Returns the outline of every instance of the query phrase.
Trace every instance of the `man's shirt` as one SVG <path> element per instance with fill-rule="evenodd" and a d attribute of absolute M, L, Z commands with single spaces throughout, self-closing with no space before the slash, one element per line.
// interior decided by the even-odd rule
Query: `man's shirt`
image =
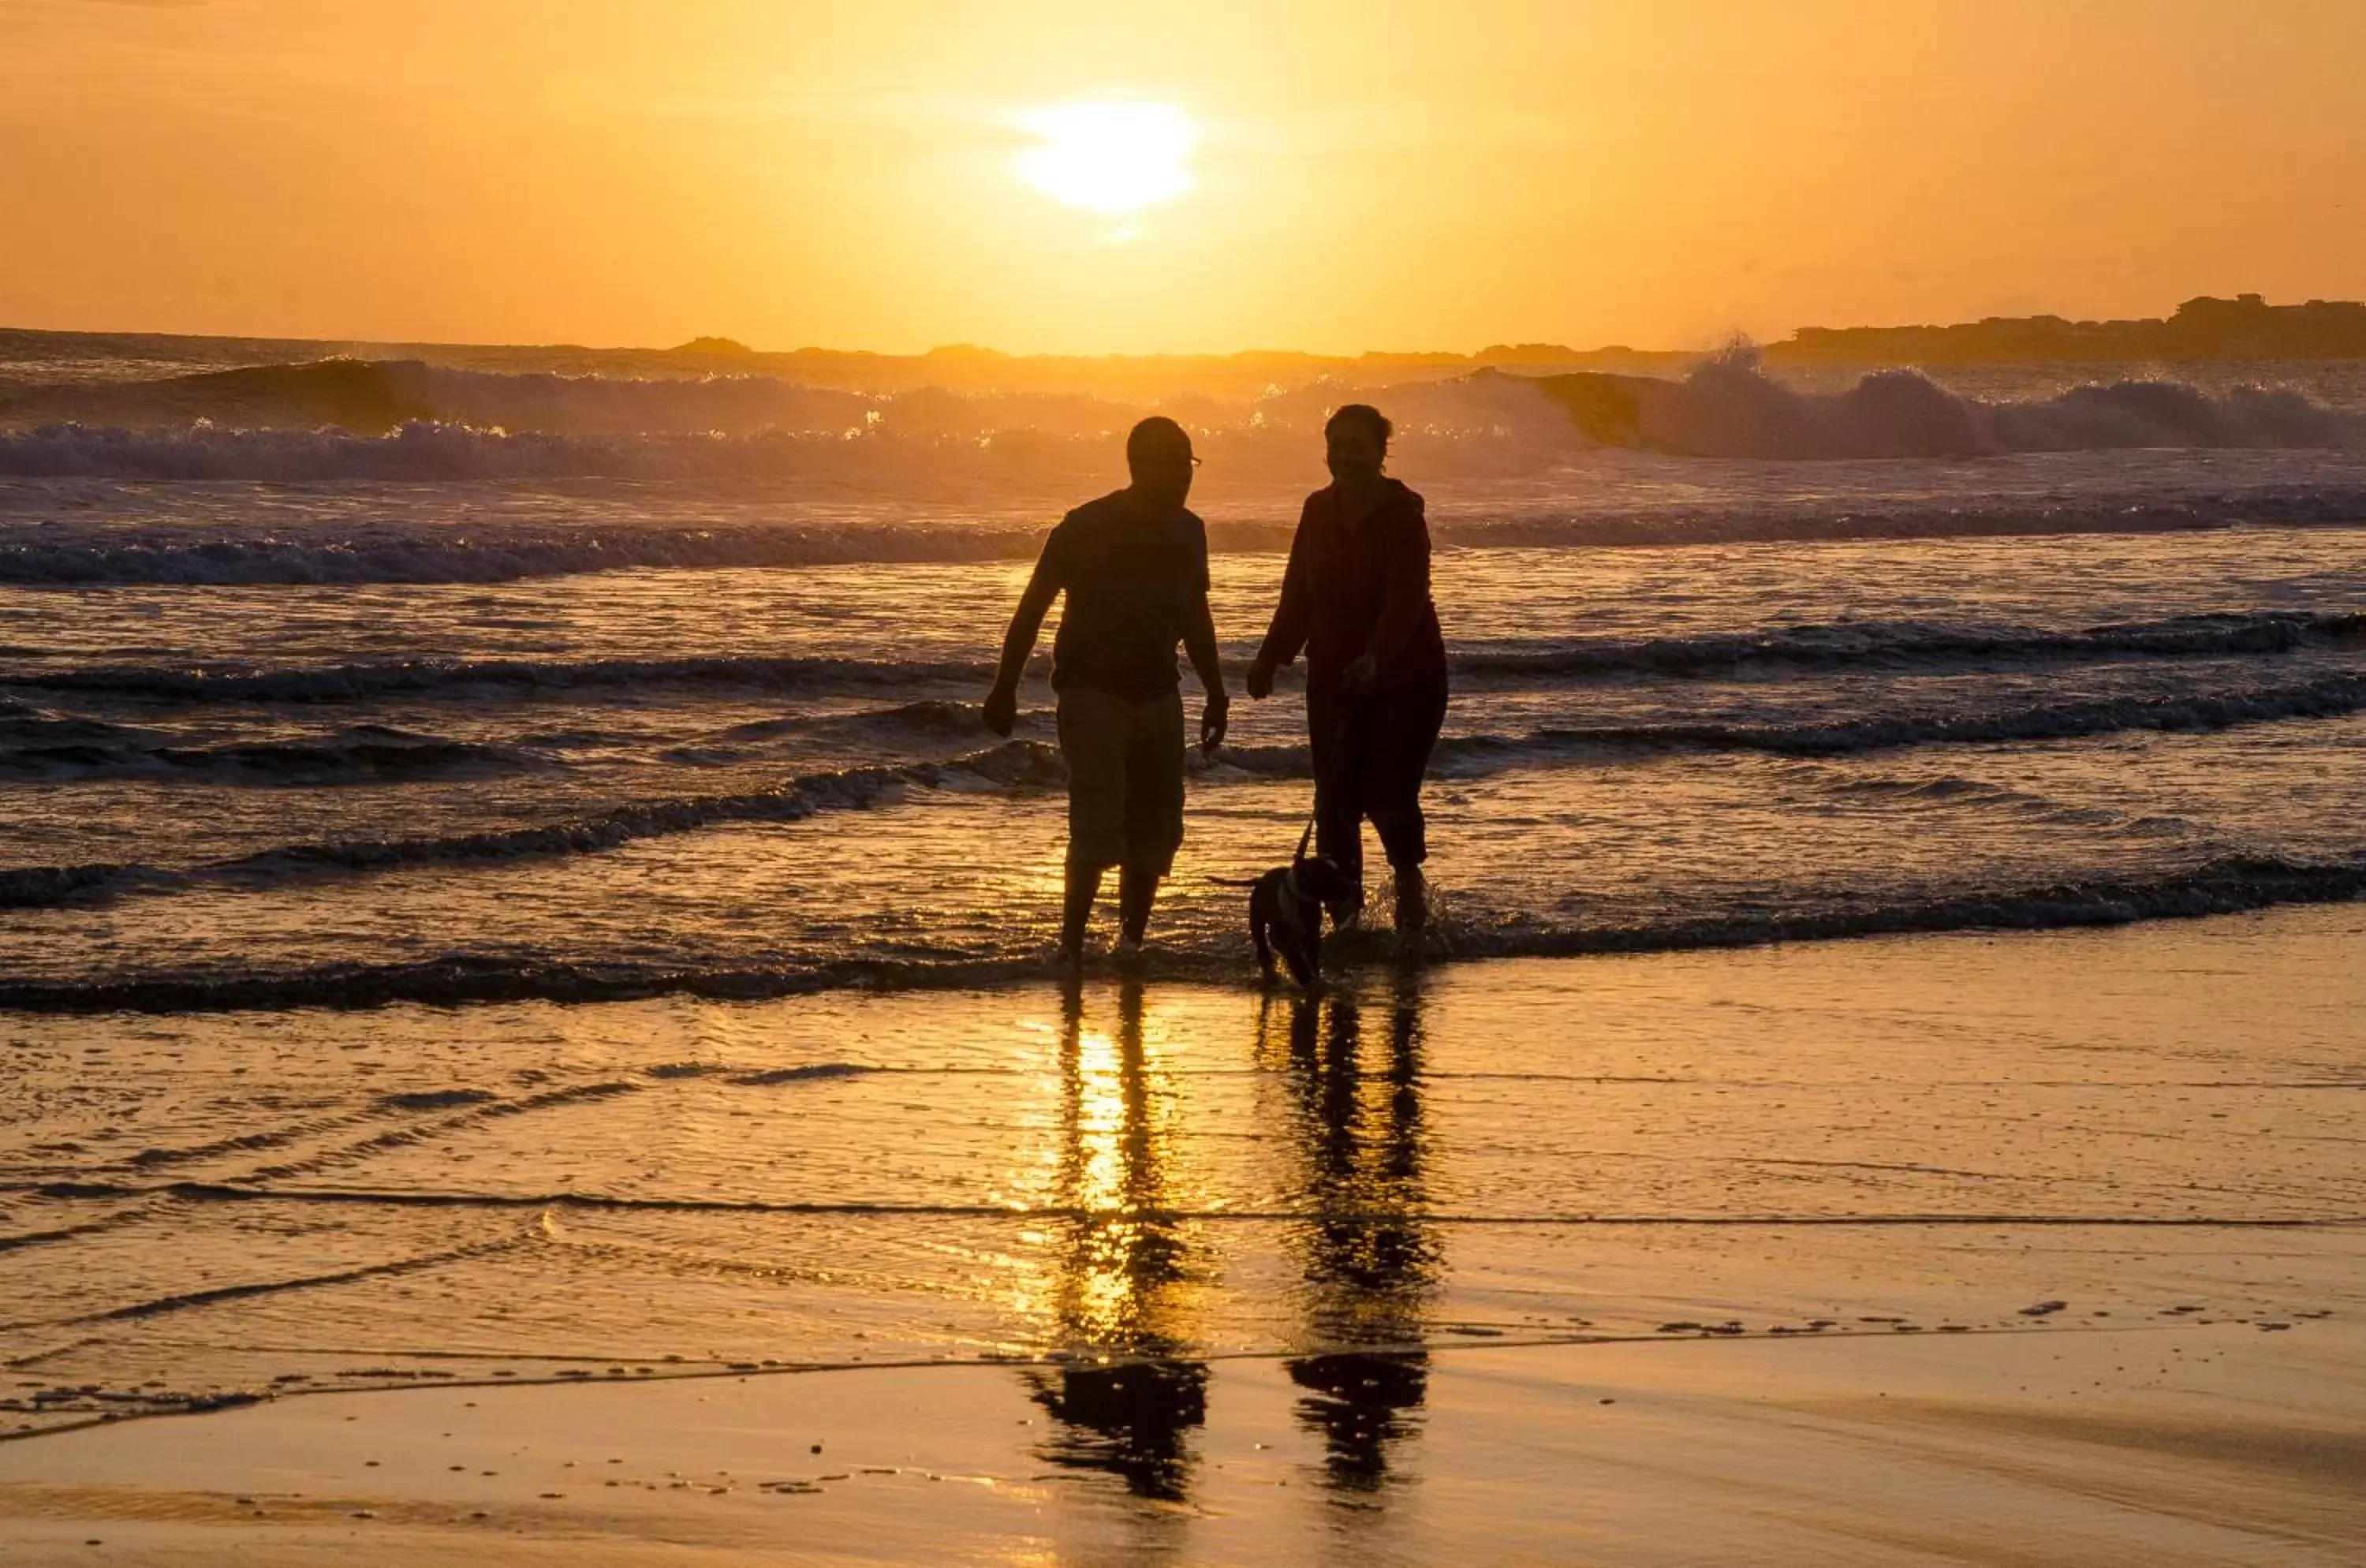
<path fill-rule="evenodd" d="M 1210 582 L 1205 527 L 1194 513 L 1179 509 L 1163 518 L 1145 515 L 1120 491 L 1068 513 L 1046 542 L 1037 570 L 1065 592 L 1066 600 L 1053 649 L 1053 683 L 1058 691 L 1080 684 L 1131 701 L 1156 698 L 1179 685 L 1176 651 Z"/>

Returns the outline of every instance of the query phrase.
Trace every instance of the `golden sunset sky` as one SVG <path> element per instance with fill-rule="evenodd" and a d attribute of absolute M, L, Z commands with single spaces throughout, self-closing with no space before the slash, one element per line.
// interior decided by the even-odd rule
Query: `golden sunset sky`
<path fill-rule="evenodd" d="M 1020 352 L 1466 349 L 1505 340 L 1691 347 L 1741 330 L 1966 319 L 1991 313 L 2158 314 L 2190 294 L 2259 289 L 2277 300 L 2366 295 L 2366 6 L 2360 0 L 1167 0 L 1157 4 L 806 0 L 0 0 L 0 325 L 452 341 L 661 344 L 717 333 L 772 349 L 811 344 L 905 351 L 964 341 Z"/>

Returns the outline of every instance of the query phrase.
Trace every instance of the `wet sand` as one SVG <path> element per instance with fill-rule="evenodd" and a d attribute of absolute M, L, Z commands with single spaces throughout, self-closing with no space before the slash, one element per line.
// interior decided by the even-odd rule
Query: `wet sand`
<path fill-rule="evenodd" d="M 0 1545 L 9 1562 L 1356 1562 L 2343 1563 L 2366 1551 L 2366 1438 L 2360 1335 L 2327 1322 L 2282 1332 L 2236 1323 L 1917 1338 L 1871 1331 L 1807 1347 L 1754 1340 L 1459 1348 L 1324 1378 L 1302 1363 L 1252 1357 L 1213 1363 L 1189 1442 L 1094 1465 L 1051 1440 L 1042 1392 L 1061 1376 L 972 1366 L 780 1374 L 657 1385 L 369 1393 L 73 1434 L 0 1450 Z M 1155 1379 L 1156 1370 L 1118 1364 L 1092 1375 Z M 1423 1385 L 1416 1407 L 1389 1407 L 1412 1382 Z"/>
<path fill-rule="evenodd" d="M 1969 936 L 1368 973 L 1317 1009 L 1211 987 L 1088 984 L 1076 998 L 1031 991 L 176 1021 L 68 1020 L 9 1043 L 51 1138 L 77 1142 L 81 1185 L 35 1190 L 39 1148 L 18 1149 L 0 1265 L 9 1392 L 1 1414 L 0 1562 L 2349 1562 L 2366 1548 L 2366 1209 L 2355 1176 L 2366 1120 L 2359 905 L 2081 933 Z M 276 1125 L 199 1140 L 238 1077 L 270 1078 Z M 201 1416 L 135 1418 L 197 1400 L 260 1400 Z"/>

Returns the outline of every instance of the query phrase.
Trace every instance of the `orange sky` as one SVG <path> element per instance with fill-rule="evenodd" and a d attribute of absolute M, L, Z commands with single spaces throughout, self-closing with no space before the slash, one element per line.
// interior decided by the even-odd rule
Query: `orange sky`
<path fill-rule="evenodd" d="M 2355 0 L 1560 0 L 955 3 L 923 0 L 0 0 L 0 324 L 434 340 L 663 344 L 710 332 L 779 349 L 805 344 L 906 350 L 965 340 L 1017 351 L 1472 348 L 1499 340 L 1695 346 L 1733 332 L 2014 313 L 2155 314 L 2196 292 L 2366 297 L 2366 5 Z M 1197 127 L 1189 191 L 1127 220 L 1058 205 L 1011 175 L 1031 109 L 1109 97 L 1173 104 Z"/>

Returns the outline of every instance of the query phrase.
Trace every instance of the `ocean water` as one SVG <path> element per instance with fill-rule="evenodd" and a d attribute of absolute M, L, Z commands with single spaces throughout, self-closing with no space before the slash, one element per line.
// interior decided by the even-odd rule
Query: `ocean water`
<path fill-rule="evenodd" d="M 1341 950 L 1360 1003 L 1258 1020 L 1237 878 L 1287 858 L 1310 801 L 1299 687 L 1236 707 L 1224 750 L 1192 765 L 1187 845 L 1154 921 L 1147 999 L 1049 1000 L 1064 806 L 1041 655 L 1007 743 L 978 720 L 997 639 L 1042 533 L 1064 508 L 1114 487 L 1129 404 L 1090 391 L 808 389 L 765 378 L 628 378 L 489 349 L 455 362 L 225 364 L 159 340 L 15 344 L 0 371 L 0 1029 L 20 1068 L 6 1081 L 6 1342 L 28 1385 L 85 1369 L 22 1424 L 192 1389 L 250 1393 L 353 1354 L 579 1357 L 788 1359 L 893 1346 L 1126 1351 L 1273 1342 L 1272 1324 L 1202 1314 L 1210 1256 L 1144 1230 L 1004 1236 L 976 1211 L 1244 1212 L 1279 1235 L 1324 1205 L 1496 1218 L 1506 1190 L 1556 1211 L 1849 1214 L 1856 1190 L 1784 1178 L 1604 1197 L 1569 1147 L 1515 1148 L 1460 1196 L 1422 1185 L 1425 1148 L 1497 1136 L 1535 1101 L 1466 1085 L 1442 1134 L 1404 1100 L 1425 992 L 1393 965 L 2134 921 L 2352 899 L 2366 890 L 2366 379 L 2354 366 L 2252 367 L 2185 379 L 2041 372 L 1786 383 L 1730 362 L 1673 390 L 1667 439 L 1601 446 L 1537 389 L 1501 375 L 1374 388 L 1342 379 L 1165 400 L 1201 433 L 1219 637 L 1237 672 L 1270 614 L 1298 498 L 1319 482 L 1319 418 L 1353 391 L 1401 417 L 1395 470 L 1427 495 L 1455 695 L 1430 784 L 1437 919 L 1418 954 L 1375 934 Z M 1448 1292 L 1436 1235 L 1409 1221 L 1281 1241 L 1246 1271 L 1303 1258 L 1366 1340 L 1402 1338 Z M 1144 1150 L 1264 1117 L 1286 1129 L 1262 1155 L 1210 1144 L 1183 1189 Z M 1235 1043 L 1214 1077 L 1163 1089 L 1142 1067 L 1201 1028 Z M 2319 1217 L 2339 1197 L 2307 1170 L 2237 1206 L 2246 1217 Z M 2083 1212 L 2076 1184 L 2008 1194 L 2005 1212 Z M 2159 1194 L 2096 1171 L 2104 1207 L 2139 1213 Z M 1066 1126 L 1032 1167 L 976 1150 Z M 1525 1026 L 1550 1052 L 1560 1013 L 1537 1002 Z M 1654 1072 L 1650 1055 L 1541 1072 Z M 484 1292 L 492 1258 L 541 1282 Z M 873 1216 L 788 1227 L 814 1203 Z M 2287 1077 L 2355 1070 L 2301 1050 Z M 1982 1212 L 1934 1188 L 1909 1208 Z"/>

